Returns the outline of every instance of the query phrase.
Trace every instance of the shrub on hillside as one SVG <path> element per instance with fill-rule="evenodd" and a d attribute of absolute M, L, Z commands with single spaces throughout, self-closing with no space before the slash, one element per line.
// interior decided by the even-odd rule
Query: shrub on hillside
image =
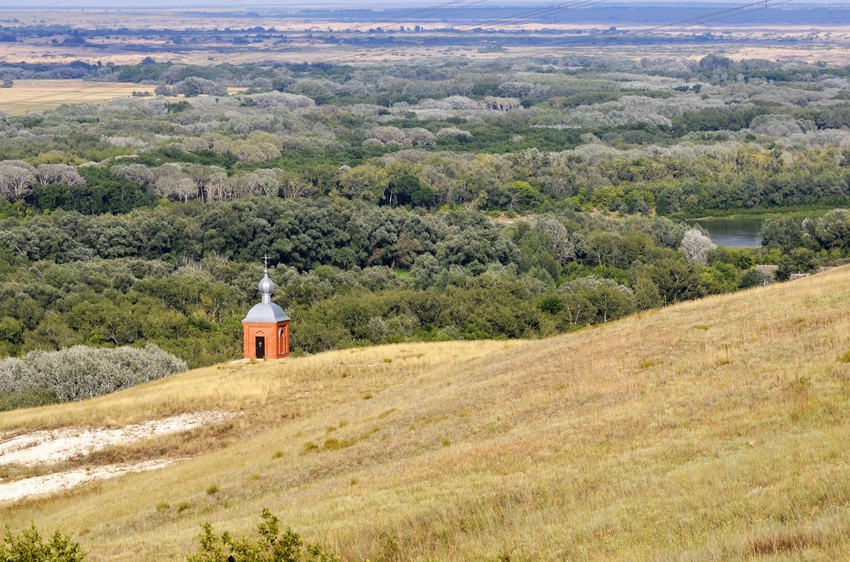
<path fill-rule="evenodd" d="M 86 555 L 81 549 L 79 544 L 71 540 L 70 535 L 64 535 L 57 531 L 47 542 L 43 539 L 33 524 L 30 529 L 22 531 L 20 535 L 15 535 L 7 528 L 6 534 L 0 547 L 0 562 L 24 562 L 28 561 L 49 562 L 82 562 Z"/>
<path fill-rule="evenodd" d="M 187 369 L 187 363 L 151 344 L 141 349 L 123 347 L 112 349 L 101 349 L 78 346 L 52 352 L 32 351 L 23 359 L 8 358 L 0 362 L 0 394 L 11 396 L 31 397 L 39 391 L 52 393 L 57 402 L 74 401 L 110 393 L 138 384 L 155 380 Z M 33 404 L 21 404 L 14 407 Z"/>
<path fill-rule="evenodd" d="M 339 562 L 340 558 L 336 554 L 324 551 L 317 544 L 305 545 L 298 534 L 288 528 L 281 534 L 278 518 L 271 514 L 268 509 L 263 509 L 261 516 L 262 520 L 257 527 L 260 537 L 255 540 L 244 538 L 234 538 L 227 531 L 219 536 L 214 533 L 211 525 L 207 523 L 202 526 L 203 530 L 200 540 L 200 548 L 198 552 L 187 557 L 186 562 Z"/>

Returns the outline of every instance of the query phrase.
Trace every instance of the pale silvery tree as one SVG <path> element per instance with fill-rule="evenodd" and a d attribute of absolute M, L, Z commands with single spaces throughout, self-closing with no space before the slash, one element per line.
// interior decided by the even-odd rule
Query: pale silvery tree
<path fill-rule="evenodd" d="M 532 219 L 531 226 L 550 235 L 553 241 L 554 256 L 561 264 L 565 265 L 571 261 L 575 260 L 585 249 L 584 241 L 580 234 L 576 232 L 571 233 L 561 222 L 552 217 L 544 217 Z"/>
<path fill-rule="evenodd" d="M 711 242 L 710 238 L 699 229 L 695 228 L 690 228 L 684 235 L 679 247 L 679 249 L 683 254 L 688 262 L 692 264 L 707 264 L 709 253 L 717 247 Z"/>
<path fill-rule="evenodd" d="M 109 393 L 138 384 L 158 379 L 188 369 L 185 362 L 152 344 L 141 349 L 125 347 L 110 349 L 98 349 L 82 346 L 76 346 L 53 352 L 32 351 L 23 359 L 8 358 L 0 361 L 0 392 L 12 393 L 35 389 L 51 390 L 60 401 L 74 401 Z"/>
<path fill-rule="evenodd" d="M 70 166 L 61 164 L 43 164 L 38 166 L 35 173 L 35 177 L 39 184 L 43 185 L 58 184 L 63 184 L 69 187 L 76 187 L 85 185 L 85 179 L 80 176 L 76 169 Z"/>
<path fill-rule="evenodd" d="M 30 191 L 32 186 L 36 182 L 35 172 L 35 168 L 25 162 L 17 160 L 0 161 L 0 196 L 5 196 L 11 200 L 17 200 L 27 195 Z"/>

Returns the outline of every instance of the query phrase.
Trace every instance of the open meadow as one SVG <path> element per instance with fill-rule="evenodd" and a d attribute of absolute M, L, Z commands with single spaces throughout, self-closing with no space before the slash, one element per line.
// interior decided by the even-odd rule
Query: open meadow
<path fill-rule="evenodd" d="M 135 84 L 104 82 L 95 82 L 79 80 L 20 80 L 14 82 L 13 87 L 0 89 L 0 110 L 11 115 L 21 115 L 31 111 L 42 111 L 56 108 L 64 104 L 103 103 L 119 97 L 130 97 L 134 91 L 145 91 Z"/>
<path fill-rule="evenodd" d="M 1 515 L 16 530 L 34 521 L 46 532 L 56 528 L 73 533 L 96 561 L 182 559 L 195 545 L 203 521 L 221 531 L 248 532 L 265 506 L 307 539 L 339 552 L 345 560 L 836 560 L 850 555 L 850 476 L 846 446 L 850 400 L 850 270 L 843 268 L 794 282 L 681 304 L 562 337 L 532 342 L 462 342 L 382 346 L 331 352 L 278 362 L 226 364 L 193 371 L 92 401 L 2 414 L 0 424 L 6 435 L 78 425 L 113 427 L 188 412 L 219 410 L 233 413 L 229 420 L 187 432 L 111 448 L 65 463 L 62 468 L 169 458 L 179 460 L 165 469 L 87 484 L 60 494 L 3 505 Z M 7 469 L 5 479 L 32 475 Z"/>

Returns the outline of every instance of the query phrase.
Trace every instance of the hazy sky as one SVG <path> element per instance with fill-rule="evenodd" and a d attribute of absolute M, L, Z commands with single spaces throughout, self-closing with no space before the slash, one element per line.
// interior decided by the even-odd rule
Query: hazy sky
<path fill-rule="evenodd" d="M 309 6 L 342 7 L 397 8 L 401 6 L 416 8 L 446 4 L 448 0 L 405 2 L 386 0 L 376 0 L 372 2 L 365 2 L 361 0 L 233 0 L 46 0 L 0 0 L 0 11 L 19 9 L 42 9 L 93 8 L 110 9 L 133 8 L 188 8 L 243 9 L 253 7 L 305 7 Z M 645 5 L 662 4 L 667 6 L 674 4 L 690 7 L 709 4 L 715 6 L 719 5 L 740 6 L 750 3 L 745 0 L 737 2 L 730 0 L 699 0 L 695 2 L 684 2 L 680 0 L 611 0 L 602 4 L 607 6 L 626 5 Z M 530 0 L 486 0 L 479 4 L 472 0 L 452 5 L 469 4 L 499 6 L 509 5 L 536 6 L 557 6 L 574 2 Z M 782 6 L 821 4 L 844 6 L 850 7 L 850 0 L 794 0 Z"/>

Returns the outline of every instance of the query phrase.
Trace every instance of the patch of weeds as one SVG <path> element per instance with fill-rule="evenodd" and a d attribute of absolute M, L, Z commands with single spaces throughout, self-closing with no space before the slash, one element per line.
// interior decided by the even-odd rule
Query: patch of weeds
<path fill-rule="evenodd" d="M 353 477 L 350 481 L 350 485 L 353 486 L 357 485 L 359 482 L 359 480 L 358 479 Z"/>
<path fill-rule="evenodd" d="M 259 474 L 256 473 L 249 476 L 248 481 L 256 481 L 261 479 L 263 477 Z"/>
<path fill-rule="evenodd" d="M 850 363 L 850 351 L 848 351 L 843 354 L 838 356 L 837 360 L 842 363 Z"/>
<path fill-rule="evenodd" d="M 343 420 L 338 423 L 338 427 L 341 428 L 345 427 L 349 425 L 349 422 L 344 420 Z"/>
<path fill-rule="evenodd" d="M 694 326 L 694 329 L 705 331 L 707 331 L 709 327 L 708 325 L 702 324 L 698 324 Z"/>
<path fill-rule="evenodd" d="M 376 559 L 383 560 L 399 560 L 401 551 L 400 546 L 400 541 L 397 535 L 391 534 L 384 532 L 377 537 L 377 541 L 379 549 L 379 555 Z"/>
<path fill-rule="evenodd" d="M 380 413 L 377 417 L 379 419 L 383 419 L 387 417 L 397 410 L 393 408 Z"/>
<path fill-rule="evenodd" d="M 156 511 L 159 512 L 168 511 L 166 510 L 170 509 L 170 504 L 166 502 L 159 502 L 156 506 Z"/>
<path fill-rule="evenodd" d="M 363 393 L 362 398 L 364 400 L 368 400 L 372 398 L 373 398 L 373 394 L 368 392 L 364 394 Z"/>
<path fill-rule="evenodd" d="M 307 454 L 311 452 L 319 452 L 319 446 L 312 441 L 307 441 L 309 442 L 304 443 L 302 450 L 302 455 Z"/>
<path fill-rule="evenodd" d="M 451 445 L 452 443 L 450 439 L 446 438 L 444 438 L 441 443 L 443 447 L 447 447 Z"/>
<path fill-rule="evenodd" d="M 789 390 L 798 394 L 806 394 L 810 390 L 812 385 L 810 377 L 800 375 L 795 378 L 788 386 Z"/>
<path fill-rule="evenodd" d="M 770 534 L 760 537 L 755 538 L 746 550 L 747 555 L 765 556 L 793 552 L 818 546 L 824 541 L 815 534 L 809 531 L 788 529 L 784 531 Z"/>
<path fill-rule="evenodd" d="M 177 504 L 176 509 L 177 513 L 181 513 L 190 509 L 190 504 L 187 502 L 179 502 L 181 503 Z"/>
<path fill-rule="evenodd" d="M 283 455 L 284 455 L 282 451 L 278 450 L 277 452 L 276 450 L 272 456 L 273 459 L 277 459 L 283 457 Z"/>
<path fill-rule="evenodd" d="M 343 447 L 342 443 L 338 439 L 330 438 L 325 440 L 323 447 L 323 450 L 337 450 Z"/>
<path fill-rule="evenodd" d="M 213 484 L 209 486 L 205 490 L 207 495 L 214 495 L 219 492 L 219 487 L 217 484 Z"/>
<path fill-rule="evenodd" d="M 392 363 L 392 358 L 384 358 L 383 361 L 385 363 Z"/>
<path fill-rule="evenodd" d="M 328 426 L 325 431 L 327 432 L 325 433 L 330 433 L 336 431 L 338 428 L 335 426 Z"/>
<path fill-rule="evenodd" d="M 655 359 L 646 360 L 642 361 L 638 364 L 639 369 L 646 369 L 650 368 L 654 366 L 661 365 L 663 361 Z"/>

